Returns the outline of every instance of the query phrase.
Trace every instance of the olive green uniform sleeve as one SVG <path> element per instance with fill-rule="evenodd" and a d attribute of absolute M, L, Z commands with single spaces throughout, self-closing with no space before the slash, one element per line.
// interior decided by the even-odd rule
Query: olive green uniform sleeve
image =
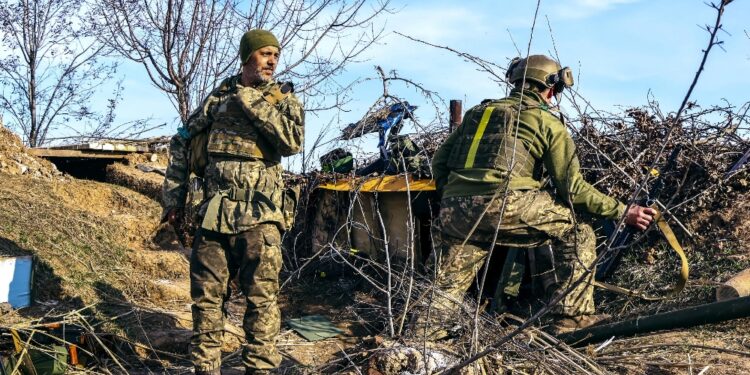
<path fill-rule="evenodd" d="M 573 141 L 564 125 L 556 118 L 548 113 L 541 117 L 545 124 L 542 128 L 547 146 L 546 151 L 543 156 L 544 165 L 556 187 L 558 195 L 565 201 L 569 200 L 574 206 L 584 209 L 590 213 L 613 219 L 620 217 L 625 212 L 625 205 L 599 191 L 583 179 L 580 170 L 579 161 L 576 154 L 576 149 Z"/>
<path fill-rule="evenodd" d="M 432 161 L 432 170 L 433 178 L 436 183 L 436 187 L 438 191 L 442 191 L 442 188 L 446 185 L 450 171 L 447 165 L 448 159 L 451 153 L 451 150 L 456 140 L 459 136 L 459 129 L 455 129 L 448 137 L 445 141 L 437 150 L 433 156 Z"/>
<path fill-rule="evenodd" d="M 302 105 L 293 94 L 289 94 L 281 101 L 275 105 L 266 100 L 263 93 L 259 90 L 251 87 L 239 87 L 236 97 L 240 101 L 243 111 L 253 120 L 257 129 L 279 152 L 283 156 L 290 156 L 298 153 L 302 150 L 304 141 L 304 111 Z"/>
<path fill-rule="evenodd" d="M 187 187 L 189 178 L 188 151 L 192 137 L 199 133 L 212 123 L 211 113 L 213 109 L 219 102 L 226 89 L 230 84 L 231 78 L 224 81 L 208 95 L 199 108 L 192 113 L 186 122 L 170 140 L 169 151 L 169 163 L 165 175 L 165 179 L 162 188 L 162 204 L 163 208 L 162 219 L 171 208 L 184 208 L 187 192 Z"/>

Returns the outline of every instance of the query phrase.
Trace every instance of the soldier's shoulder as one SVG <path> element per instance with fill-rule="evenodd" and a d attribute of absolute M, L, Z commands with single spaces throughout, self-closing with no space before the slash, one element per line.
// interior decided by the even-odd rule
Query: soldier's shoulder
<path fill-rule="evenodd" d="M 562 122 L 560 119 L 560 113 L 558 109 L 554 108 L 545 107 L 541 108 L 540 115 L 544 121 L 556 125 L 563 126 Z"/>
<path fill-rule="evenodd" d="M 238 85 L 241 81 L 241 75 L 237 74 L 239 75 L 234 75 L 226 78 L 222 80 L 220 84 L 211 92 L 215 94 L 222 95 L 236 90 Z"/>
<path fill-rule="evenodd" d="M 478 104 L 472 107 L 467 110 L 467 113 L 472 112 L 477 112 L 477 111 L 481 112 L 485 110 L 488 107 L 500 102 L 502 100 L 500 99 L 484 99 Z"/>
<path fill-rule="evenodd" d="M 290 92 L 289 95 L 289 100 L 293 101 L 294 103 L 301 104 L 301 100 L 299 98 L 294 92 Z"/>

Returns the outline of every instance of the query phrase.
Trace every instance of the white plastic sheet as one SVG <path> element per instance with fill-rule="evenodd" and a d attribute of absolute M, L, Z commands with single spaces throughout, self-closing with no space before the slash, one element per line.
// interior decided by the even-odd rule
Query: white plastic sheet
<path fill-rule="evenodd" d="M 0 257 L 0 303 L 7 302 L 14 308 L 28 307 L 31 303 L 31 288 L 32 268 L 33 262 L 31 256 L 22 256 L 18 257 Z"/>

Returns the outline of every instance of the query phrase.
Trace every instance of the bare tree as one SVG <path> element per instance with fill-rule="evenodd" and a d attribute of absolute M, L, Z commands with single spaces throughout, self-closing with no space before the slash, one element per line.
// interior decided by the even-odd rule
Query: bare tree
<path fill-rule="evenodd" d="M 297 85 L 297 92 L 304 95 L 306 110 L 311 111 L 339 108 L 345 101 L 343 93 L 350 87 L 349 83 L 338 82 L 335 78 L 344 71 L 349 63 L 357 61 L 364 52 L 381 38 L 384 28 L 376 20 L 392 11 L 389 8 L 390 0 L 367 1 L 363 0 L 286 0 L 276 1 L 252 0 L 244 7 L 247 29 L 260 28 L 272 31 L 279 39 L 282 49 L 282 70 L 278 73 L 279 78 L 293 80 Z"/>
<path fill-rule="evenodd" d="M 212 88 L 231 68 L 237 56 L 238 28 L 232 1 L 217 0 L 102 0 L 97 7 L 97 21 L 102 27 L 101 40 L 125 57 L 143 66 L 152 82 L 156 87 L 166 93 L 177 110 L 182 121 L 186 121 L 192 108 L 206 91 Z"/>
<path fill-rule="evenodd" d="M 333 79 L 382 36 L 383 29 L 375 26 L 375 18 L 387 12 L 389 0 L 381 0 L 371 5 L 366 0 L 295 0 L 234 2 L 230 0 L 103 0 L 98 9 L 98 18 L 106 31 L 101 35 L 103 41 L 128 58 L 143 65 L 155 86 L 167 94 L 184 122 L 197 102 L 226 75 L 237 73 L 239 36 L 248 29 L 261 28 L 274 32 L 282 45 L 282 68 L 279 74 L 279 79 L 292 80 L 297 84 L 297 92 L 315 100 L 305 100 L 308 111 L 339 107 L 344 102 L 342 93 L 349 87 Z"/>
<path fill-rule="evenodd" d="M 119 86 L 115 89 L 114 98 L 110 100 L 103 115 L 91 109 L 90 103 L 102 83 L 112 78 L 116 71 L 116 63 L 103 61 L 105 49 L 93 38 L 94 30 L 86 19 L 86 7 L 83 0 L 0 0 L 0 44 L 5 51 L 0 59 L 0 109 L 7 114 L 6 119 L 11 127 L 20 129 L 27 144 L 33 147 L 44 145 L 50 131 L 64 126 L 79 133 L 87 121 L 95 124 L 98 129 L 105 128 L 112 123 L 114 111 L 119 97 Z M 75 125 L 71 125 L 72 120 L 76 121 Z"/>

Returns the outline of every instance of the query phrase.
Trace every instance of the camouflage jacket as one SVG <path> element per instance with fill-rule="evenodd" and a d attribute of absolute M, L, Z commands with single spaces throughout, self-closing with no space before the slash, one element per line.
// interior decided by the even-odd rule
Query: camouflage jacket
<path fill-rule="evenodd" d="M 541 188 L 541 170 L 545 170 L 550 177 L 560 198 L 566 203 L 569 199 L 572 204 L 593 214 L 611 218 L 618 218 L 624 213 L 625 205 L 602 193 L 583 179 L 580 170 L 574 142 L 564 125 L 547 107 L 541 97 L 533 92 L 524 91 L 522 99 L 520 91 L 514 90 L 509 97 L 498 101 L 488 101 L 472 108 L 465 115 L 462 125 L 452 133 L 436 152 L 433 158 L 433 175 L 444 198 L 451 197 L 492 195 L 507 184 L 510 190 L 533 190 Z M 517 140 L 507 143 L 522 148 L 522 153 L 529 155 L 528 168 L 512 168 L 511 172 L 502 168 L 488 167 L 484 159 L 465 163 L 481 165 L 485 168 L 463 167 L 464 159 L 456 162 L 457 154 L 467 159 L 466 154 L 456 153 L 456 149 L 470 143 L 477 158 L 497 155 L 501 150 L 487 150 L 496 146 L 482 143 L 509 136 L 508 134 L 517 134 Z M 517 109 L 521 109 L 511 131 L 504 134 L 489 134 L 483 130 L 498 129 L 504 133 L 504 126 L 487 125 L 487 121 L 502 121 L 499 111 L 487 111 L 487 107 L 507 105 L 508 101 Z M 476 125 L 483 121 L 486 127 Z M 477 154 L 476 150 L 485 151 Z M 488 120 L 480 120 L 486 116 Z"/>
<path fill-rule="evenodd" d="M 253 87 L 242 87 L 239 75 L 226 79 L 208 95 L 199 108 L 194 111 L 170 142 L 170 160 L 163 187 L 164 216 L 172 208 L 181 208 L 185 206 L 190 172 L 188 154 L 191 138 L 204 131 L 209 131 L 209 140 L 214 138 L 212 132 L 227 130 L 211 126 L 230 102 L 242 111 L 231 114 L 237 117 L 237 123 L 252 126 L 256 143 L 262 143 L 276 155 L 290 156 L 301 151 L 304 138 L 304 114 L 302 105 L 292 93 L 275 99 L 267 94 L 279 86 L 274 82 Z M 274 223 L 284 228 L 284 216 L 282 209 L 284 187 L 280 157 L 269 160 L 259 157 L 212 153 L 209 146 L 208 163 L 204 172 L 205 198 L 201 205 L 202 228 L 220 233 L 233 234 L 241 233 L 260 223 Z M 227 121 L 225 112 L 223 122 Z"/>

